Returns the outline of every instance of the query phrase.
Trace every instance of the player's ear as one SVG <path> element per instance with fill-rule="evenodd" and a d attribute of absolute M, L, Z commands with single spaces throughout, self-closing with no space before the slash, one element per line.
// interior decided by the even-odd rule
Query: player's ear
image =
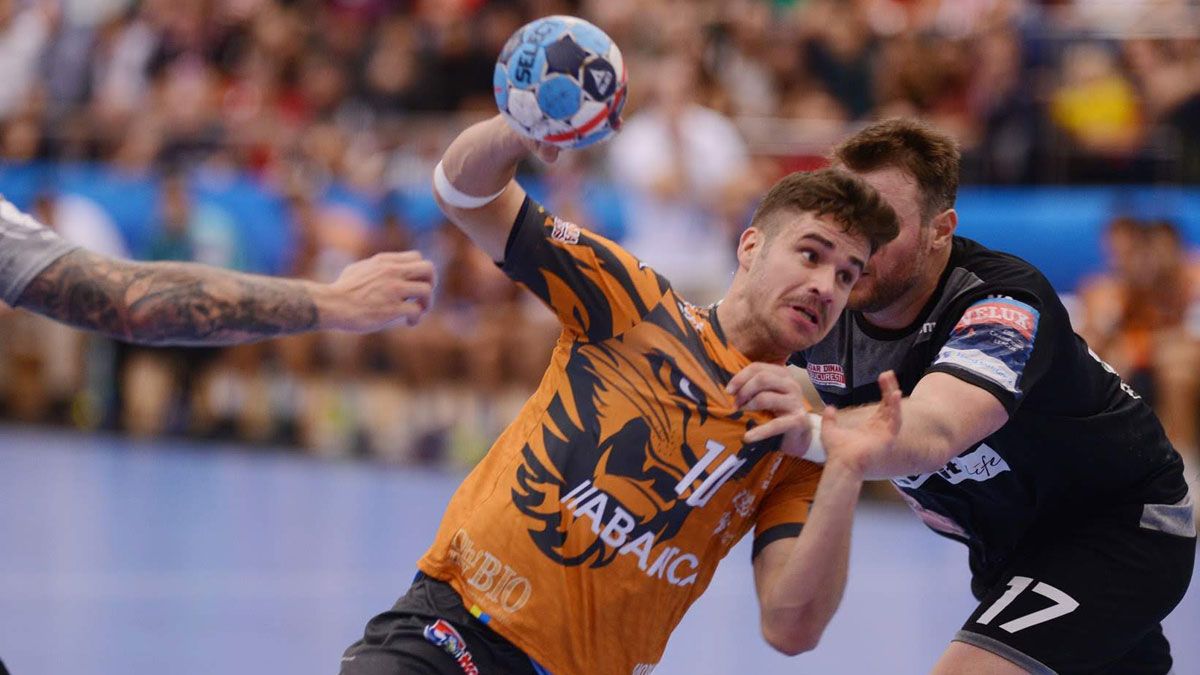
<path fill-rule="evenodd" d="M 749 269 L 755 258 L 759 255 L 765 242 L 765 234 L 758 228 L 752 226 L 743 231 L 739 239 L 737 250 L 738 265 L 740 269 Z"/>
<path fill-rule="evenodd" d="M 951 245 L 953 237 L 956 231 L 958 219 L 956 210 L 952 209 L 947 209 L 934 217 L 931 223 L 933 234 L 933 248 L 937 250 Z"/>

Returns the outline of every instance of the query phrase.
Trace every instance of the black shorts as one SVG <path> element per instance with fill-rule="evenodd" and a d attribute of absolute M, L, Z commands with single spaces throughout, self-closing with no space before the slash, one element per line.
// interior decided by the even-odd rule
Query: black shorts
<path fill-rule="evenodd" d="M 995 583 L 974 589 L 981 603 L 953 639 L 993 652 L 1036 674 L 1099 673 L 1117 675 L 1165 675 L 1172 667 L 1170 648 L 1159 624 L 1185 595 L 1191 579 L 1196 552 L 1195 524 L 1188 499 L 1178 505 L 1158 507 L 1158 511 L 1145 511 L 1139 506 L 1070 523 L 1020 549 Z"/>
<path fill-rule="evenodd" d="M 364 637 L 346 650 L 341 661 L 340 675 L 489 675 L 502 673 L 506 675 L 540 675 L 531 659 L 519 649 L 471 615 L 455 590 L 446 583 L 418 574 L 409 590 L 390 610 L 371 619 L 365 629 Z"/>

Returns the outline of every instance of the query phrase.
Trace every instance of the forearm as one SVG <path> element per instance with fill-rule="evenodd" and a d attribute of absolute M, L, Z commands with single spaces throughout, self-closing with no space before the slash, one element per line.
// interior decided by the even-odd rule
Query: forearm
<path fill-rule="evenodd" d="M 834 462 L 826 466 L 817 490 L 810 516 L 784 564 L 772 577 L 762 610 L 764 632 L 772 645 L 790 655 L 812 649 L 840 604 L 847 578 L 851 532 L 854 512 L 861 490 L 863 480 L 860 473 L 839 462 Z"/>
<path fill-rule="evenodd" d="M 935 471 L 943 467 L 959 450 L 951 447 L 953 433 L 944 422 L 944 416 L 940 411 L 930 408 L 928 402 L 906 398 L 902 403 L 903 423 L 894 445 L 887 453 L 875 454 L 865 469 L 865 478 L 869 480 L 887 479 Z M 846 427 L 853 427 L 868 418 L 875 408 L 875 404 L 840 411 Z"/>
<path fill-rule="evenodd" d="M 903 423 L 891 448 L 871 453 L 864 463 L 864 472 L 867 479 L 884 479 L 938 471 L 962 451 L 973 446 L 998 430 L 1008 421 L 1008 411 L 999 399 L 988 391 L 948 373 L 934 372 L 922 377 L 909 396 L 900 402 Z M 839 412 L 844 427 L 851 429 L 865 423 L 878 408 L 879 403 Z"/>
<path fill-rule="evenodd" d="M 451 184 L 460 191 L 469 195 L 478 196 L 492 195 L 505 188 L 515 175 L 518 164 L 530 152 L 519 135 L 498 116 L 472 126 L 458 136 L 445 151 L 442 160 L 442 166 Z"/>
<path fill-rule="evenodd" d="M 498 116 L 474 125 L 457 137 L 443 155 L 441 166 L 445 180 L 441 187 L 435 171 L 434 194 L 440 207 L 450 220 L 471 238 L 473 242 L 495 261 L 503 261 L 508 236 L 525 199 L 525 193 L 513 179 L 518 164 L 529 152 L 528 142 L 516 134 L 503 119 Z M 481 206 L 469 206 L 453 194 L 464 195 L 467 199 L 496 197 Z"/>
<path fill-rule="evenodd" d="M 223 345 L 295 333 L 319 327 L 321 286 L 307 282 L 254 276 L 189 263 L 141 263 L 118 260 L 79 250 L 67 254 L 38 274 L 18 299 L 17 306 L 80 328 L 97 331 L 119 339 L 150 345 Z"/>

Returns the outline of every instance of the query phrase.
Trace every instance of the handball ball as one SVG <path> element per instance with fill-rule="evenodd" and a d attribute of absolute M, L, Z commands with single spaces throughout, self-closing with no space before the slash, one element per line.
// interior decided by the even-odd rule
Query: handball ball
<path fill-rule="evenodd" d="M 500 112 L 514 129 L 526 137 L 562 148 L 582 148 L 604 140 L 616 131 L 626 96 L 627 76 L 619 48 L 605 33 L 589 22 L 571 16 L 551 16 L 536 20 L 520 28 L 507 42 L 500 55 L 494 71 L 494 94 Z"/>

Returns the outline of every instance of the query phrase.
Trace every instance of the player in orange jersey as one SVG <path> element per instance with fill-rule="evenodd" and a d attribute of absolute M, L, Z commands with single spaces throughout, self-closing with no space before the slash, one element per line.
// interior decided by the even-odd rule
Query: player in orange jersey
<path fill-rule="evenodd" d="M 858 458 L 890 444 L 900 426 L 896 380 L 887 373 L 879 378 L 886 399 L 897 401 L 850 434 L 827 412 L 821 436 L 829 458 L 825 467 L 779 452 L 780 435 L 747 443 L 746 432 L 770 423 L 804 438 L 811 434 L 802 408 L 782 408 L 768 394 L 739 404 L 726 388 L 734 375 L 756 360 L 782 364 L 791 353 L 820 339 L 837 318 L 872 251 L 897 234 L 897 216 L 864 181 L 830 169 L 786 176 L 769 191 L 737 245 L 738 268 L 724 301 L 711 307 L 694 307 L 676 294 L 668 282 L 617 245 L 546 212 L 512 180 L 517 163 L 533 148 L 547 161 L 557 156 L 552 148 L 529 145 L 498 117 L 473 126 L 452 143 L 434 174 L 441 208 L 509 275 L 553 308 L 564 327 L 540 387 L 453 496 L 434 544 L 418 563 L 421 573 L 394 609 L 375 618 L 342 659 L 342 675 L 458 673 L 641 675 L 652 670 L 683 613 L 707 586 L 719 561 L 745 533 L 754 530 L 754 567 L 765 639 L 789 655 L 813 648 L 840 601 L 846 578 L 850 525 L 863 479 Z"/>

